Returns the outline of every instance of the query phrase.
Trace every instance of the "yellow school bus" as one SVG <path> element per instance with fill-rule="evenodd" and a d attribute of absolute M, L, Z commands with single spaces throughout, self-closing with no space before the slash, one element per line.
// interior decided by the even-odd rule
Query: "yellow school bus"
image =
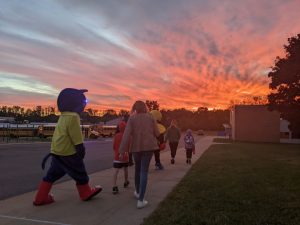
<path fill-rule="evenodd" d="M 95 132 L 98 132 L 98 136 L 107 137 L 111 137 L 116 133 L 117 127 L 116 125 L 93 125 L 92 128 Z"/>
<path fill-rule="evenodd" d="M 103 125 L 100 130 L 99 133 L 102 137 L 112 137 L 116 132 L 117 126 L 115 125 Z"/>
<path fill-rule="evenodd" d="M 56 124 L 44 124 L 46 125 L 42 125 L 38 126 L 38 129 L 37 134 L 40 138 L 44 138 L 51 137 L 53 136 Z M 97 136 L 97 132 L 96 134 L 92 129 L 92 126 L 90 125 L 80 125 L 82 132 L 84 138 L 94 138 Z"/>
<path fill-rule="evenodd" d="M 0 129 L 0 137 L 8 137 L 9 135 L 9 130 L 7 126 L 1 126 Z"/>
<path fill-rule="evenodd" d="M 8 137 L 12 138 L 25 137 L 32 137 L 36 136 L 37 130 L 37 129 L 35 126 L 19 124 L 9 124 L 7 125 L 2 125 L 0 128 L 0 137 Z"/>

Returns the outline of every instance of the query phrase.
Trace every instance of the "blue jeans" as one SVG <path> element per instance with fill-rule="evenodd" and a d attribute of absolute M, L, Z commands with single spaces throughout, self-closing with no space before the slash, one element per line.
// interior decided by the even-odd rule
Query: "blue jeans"
<path fill-rule="evenodd" d="M 139 195 L 139 200 L 142 201 L 143 201 L 146 189 L 148 176 L 148 171 L 151 159 L 153 155 L 153 151 L 147 151 L 143 152 L 133 152 L 133 156 L 135 163 L 135 187 L 136 191 Z"/>

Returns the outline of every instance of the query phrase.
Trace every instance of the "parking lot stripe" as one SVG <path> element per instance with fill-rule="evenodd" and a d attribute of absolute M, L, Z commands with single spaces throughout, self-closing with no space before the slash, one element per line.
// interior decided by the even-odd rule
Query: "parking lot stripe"
<path fill-rule="evenodd" d="M 11 216 L 3 215 L 0 214 L 0 218 L 12 219 L 26 221 L 34 222 L 39 223 L 49 224 L 58 225 L 72 225 L 70 224 L 61 223 L 57 222 L 53 222 L 44 220 L 31 219 L 23 217 L 15 217 Z"/>

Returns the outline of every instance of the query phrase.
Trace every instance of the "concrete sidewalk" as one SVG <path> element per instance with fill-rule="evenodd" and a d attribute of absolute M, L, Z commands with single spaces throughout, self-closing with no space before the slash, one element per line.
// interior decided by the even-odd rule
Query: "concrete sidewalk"
<path fill-rule="evenodd" d="M 112 179 L 113 169 L 104 170 L 90 175 L 90 185 L 100 184 L 104 190 L 92 200 L 87 202 L 80 201 L 75 185 L 74 181 L 68 181 L 53 186 L 51 193 L 53 193 L 56 202 L 47 206 L 34 207 L 32 204 L 35 192 L 28 193 L 4 200 L 0 201 L 0 225 L 40 225 L 45 224 L 58 225 L 138 225 L 142 223 L 144 218 L 148 216 L 155 210 L 158 205 L 176 185 L 191 167 L 185 163 L 185 151 L 181 148 L 177 149 L 176 161 L 174 165 L 170 164 L 170 152 L 166 151 L 161 153 L 161 160 L 166 169 L 162 171 L 158 171 L 154 170 L 154 159 L 152 159 L 149 171 L 148 182 L 145 199 L 149 200 L 149 205 L 142 209 L 137 209 L 136 206 L 137 201 L 133 195 L 134 189 L 134 166 L 129 168 L 129 174 L 130 184 L 128 188 L 123 188 L 123 172 L 119 173 L 118 180 L 120 193 L 117 195 L 112 195 Z M 192 162 L 195 162 L 212 143 L 213 137 L 202 137 L 196 144 L 196 154 L 193 155 Z"/>

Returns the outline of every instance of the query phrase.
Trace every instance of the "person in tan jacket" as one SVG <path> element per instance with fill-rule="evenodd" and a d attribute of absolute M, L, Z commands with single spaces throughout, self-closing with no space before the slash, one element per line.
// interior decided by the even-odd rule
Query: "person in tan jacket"
<path fill-rule="evenodd" d="M 148 203 L 144 198 L 147 184 L 149 167 L 154 151 L 157 150 L 157 137 L 159 136 L 159 132 L 156 121 L 148 111 L 146 104 L 142 101 L 137 101 L 132 105 L 131 115 L 128 120 L 119 149 L 120 154 L 123 155 L 126 151 L 129 141 L 131 141 L 130 150 L 132 152 L 135 165 L 135 190 L 134 194 L 138 200 L 137 204 L 137 208 L 141 208 L 145 207 Z"/>

